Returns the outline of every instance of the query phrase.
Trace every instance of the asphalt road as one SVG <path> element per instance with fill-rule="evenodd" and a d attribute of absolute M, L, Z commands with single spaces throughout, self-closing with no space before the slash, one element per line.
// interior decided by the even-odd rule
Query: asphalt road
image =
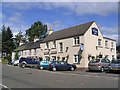
<path fill-rule="evenodd" d="M 7 88 L 118 88 L 118 76 L 119 74 L 108 73 L 94 72 L 78 71 L 56 71 L 56 72 L 45 70 L 42 71 L 37 69 L 29 68 L 21 68 L 17 66 L 7 65 L 2 65 L 2 85 L 1 83 L 2 87 Z"/>

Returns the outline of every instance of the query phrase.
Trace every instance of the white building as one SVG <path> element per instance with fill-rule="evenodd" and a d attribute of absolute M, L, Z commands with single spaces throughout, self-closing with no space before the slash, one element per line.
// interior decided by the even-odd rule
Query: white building
<path fill-rule="evenodd" d="M 80 68 L 83 69 L 87 69 L 89 60 L 90 58 L 91 60 L 90 56 L 95 57 L 95 58 L 99 56 L 100 57 L 104 58 L 105 57 L 111 60 L 113 59 L 111 58 L 116 58 L 116 41 L 114 40 L 103 36 L 95 21 L 91 21 L 93 22 L 90 22 L 76 26 L 64 29 L 59 31 L 53 32 L 52 28 L 50 28 L 48 35 L 49 33 L 49 35 L 41 41 L 40 40 L 25 44 L 22 45 L 15 50 L 14 50 L 12 58 L 14 58 L 14 53 L 17 51 L 21 51 L 21 53 L 20 57 L 41 57 L 44 59 L 45 57 L 49 57 L 56 60 L 57 60 L 59 56 L 61 61 L 64 57 L 68 62 L 68 63 L 75 64 Z M 36 40 L 36 37 L 35 38 Z"/>

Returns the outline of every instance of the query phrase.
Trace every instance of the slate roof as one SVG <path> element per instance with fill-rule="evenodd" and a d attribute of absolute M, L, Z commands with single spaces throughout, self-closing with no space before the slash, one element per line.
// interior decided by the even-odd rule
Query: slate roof
<path fill-rule="evenodd" d="M 16 49 L 14 51 L 29 50 L 30 49 L 40 48 L 40 44 L 41 40 L 39 40 L 39 41 L 27 43 L 20 46 Z"/>
<path fill-rule="evenodd" d="M 112 40 L 112 41 L 116 41 L 116 40 L 106 37 L 102 37 L 105 39 Z"/>
<path fill-rule="evenodd" d="M 54 32 L 53 33 L 49 35 L 44 39 L 43 40 L 42 42 L 46 42 L 49 41 L 62 39 L 71 37 L 80 35 L 84 35 L 85 33 L 89 28 L 92 24 L 92 23 L 96 21 L 91 21 L 93 22 L 87 22 L 89 23 L 82 24 L 72 27 L 61 30 Z"/>

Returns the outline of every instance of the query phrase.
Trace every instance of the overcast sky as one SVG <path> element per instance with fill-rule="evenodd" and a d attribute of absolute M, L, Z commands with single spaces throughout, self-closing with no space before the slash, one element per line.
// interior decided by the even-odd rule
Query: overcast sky
<path fill-rule="evenodd" d="M 21 30 L 24 34 L 25 32 L 25 30 L 29 28 L 33 23 L 39 20 L 40 21 L 43 23 L 48 25 L 48 29 L 52 26 L 54 31 L 58 31 L 59 30 L 77 25 L 88 22 L 95 21 L 102 32 L 103 35 L 110 38 L 114 39 L 118 41 L 118 3 L 116 2 L 2 2 L 2 6 L 0 5 L 2 8 L 2 12 L 0 13 L 0 17 L 2 14 L 2 24 L 5 24 L 7 28 L 8 25 L 11 28 L 14 35 L 18 33 Z M 1 20 L 1 16 L 0 18 Z"/>

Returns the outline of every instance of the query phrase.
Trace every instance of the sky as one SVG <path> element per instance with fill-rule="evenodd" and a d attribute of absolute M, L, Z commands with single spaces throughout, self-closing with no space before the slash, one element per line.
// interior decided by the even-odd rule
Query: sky
<path fill-rule="evenodd" d="M 7 0 L 4 2 L 2 2 L 2 5 L 0 4 L 1 8 L 2 7 L 2 11 L 0 14 L 0 19 L 2 19 L 2 24 L 3 24 L 7 27 L 9 26 L 11 29 L 14 35 L 15 35 L 21 30 L 25 35 L 25 30 L 31 27 L 31 25 L 38 21 L 38 20 L 42 22 L 43 24 L 47 24 L 48 26 L 48 31 L 52 25 L 53 30 L 56 31 L 66 28 L 82 24 L 88 22 L 95 21 L 97 24 L 103 35 L 103 36 L 111 38 L 117 40 L 117 45 L 118 43 L 118 3 L 116 2 L 72 2 L 31 2 L 15 2 L 15 0 L 12 1 L 14 2 L 8 2 Z M 2 26 L 1 24 L 0 26 Z"/>

